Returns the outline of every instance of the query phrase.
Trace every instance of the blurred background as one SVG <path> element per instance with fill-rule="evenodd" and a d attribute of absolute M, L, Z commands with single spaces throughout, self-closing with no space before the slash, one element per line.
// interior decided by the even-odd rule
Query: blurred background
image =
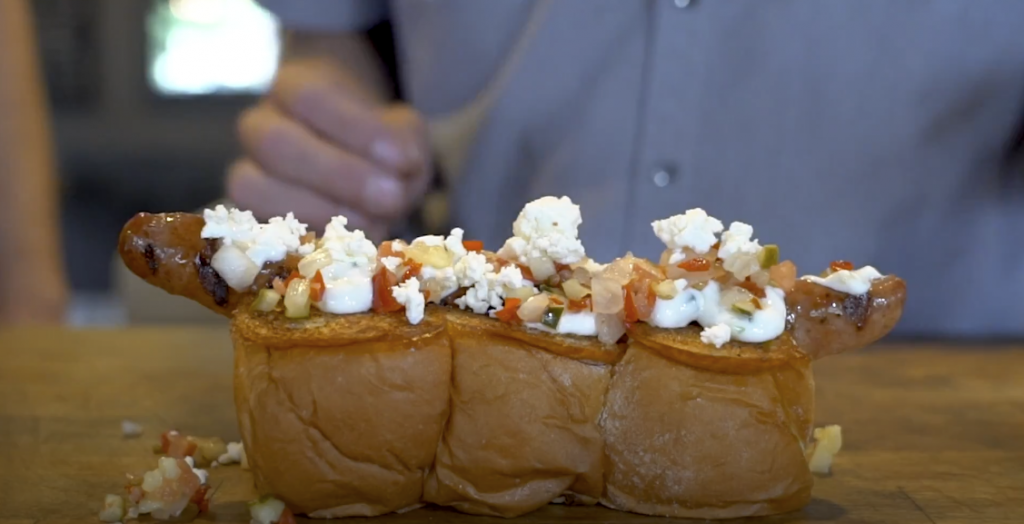
<path fill-rule="evenodd" d="M 33 0 L 40 46 L 53 114 L 61 167 L 63 228 L 68 271 L 74 293 L 69 320 L 76 325 L 114 325 L 125 322 L 126 314 L 116 295 L 112 260 L 118 233 L 125 220 L 139 210 L 194 210 L 220 197 L 224 169 L 237 152 L 234 125 L 237 114 L 267 88 L 274 74 L 282 39 L 276 19 L 252 0 Z"/>

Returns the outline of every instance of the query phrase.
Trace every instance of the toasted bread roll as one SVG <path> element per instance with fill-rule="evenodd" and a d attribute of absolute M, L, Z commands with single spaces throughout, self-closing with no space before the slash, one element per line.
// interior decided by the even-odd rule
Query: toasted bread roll
<path fill-rule="evenodd" d="M 813 380 L 807 357 L 790 352 L 791 341 L 783 343 L 777 359 L 753 359 L 735 356 L 741 349 L 722 347 L 733 355 L 709 369 L 701 366 L 714 361 L 693 356 L 705 354 L 697 327 L 671 331 L 675 351 L 666 345 L 667 335 L 646 330 L 636 333 L 623 360 L 615 368 L 601 422 L 608 457 L 603 505 L 642 514 L 689 518 L 718 519 L 775 514 L 795 510 L 809 502 L 813 481 L 803 452 L 812 434 Z"/>
<path fill-rule="evenodd" d="M 413 507 L 422 502 L 424 478 L 431 467 L 448 414 L 451 376 L 451 354 L 442 310 L 429 307 L 425 319 L 417 325 L 410 325 L 403 315 L 358 314 L 341 316 L 316 314 L 302 321 L 292 321 L 278 314 L 249 313 L 241 308 L 232 322 L 232 336 L 235 346 L 235 394 L 240 430 L 259 492 L 276 496 L 294 511 L 319 518 L 378 515 Z"/>
<path fill-rule="evenodd" d="M 575 337 L 533 332 L 479 315 L 450 310 L 447 318 L 453 353 L 452 413 L 427 482 L 425 501 L 475 514 L 511 517 L 533 511 L 564 495 L 568 503 L 595 504 L 602 493 L 603 442 L 597 424 L 612 371 L 609 364 L 621 358 L 622 348 L 602 345 L 593 337 Z"/>
<path fill-rule="evenodd" d="M 906 298 L 906 283 L 892 274 L 873 282 L 868 293 L 861 295 L 851 295 L 805 280 L 797 280 L 795 286 L 786 296 L 787 309 L 794 339 L 802 350 L 814 359 L 862 348 L 882 338 L 894 328 L 900 319 Z"/>

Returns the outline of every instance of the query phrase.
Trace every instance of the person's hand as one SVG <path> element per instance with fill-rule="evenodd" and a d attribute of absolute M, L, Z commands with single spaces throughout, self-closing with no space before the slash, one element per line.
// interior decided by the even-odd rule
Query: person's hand
<path fill-rule="evenodd" d="M 228 169 L 227 195 L 239 208 L 252 210 L 261 219 L 294 211 L 297 218 L 320 230 L 332 217 L 339 214 L 347 216 L 351 228 L 364 229 L 371 238 L 382 239 L 389 225 L 404 218 L 424 195 L 432 176 L 425 125 L 419 114 L 407 105 L 383 103 L 365 90 L 331 60 L 313 59 L 283 65 L 271 91 L 258 105 L 246 111 L 239 120 L 238 129 L 244 155 Z"/>

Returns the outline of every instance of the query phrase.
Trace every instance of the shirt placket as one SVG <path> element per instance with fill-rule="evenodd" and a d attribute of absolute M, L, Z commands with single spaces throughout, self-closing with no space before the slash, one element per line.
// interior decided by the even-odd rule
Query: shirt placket
<path fill-rule="evenodd" d="M 642 100 L 639 105 L 640 123 L 636 139 L 629 204 L 631 221 L 625 229 L 623 243 L 646 255 L 654 256 L 661 247 L 651 230 L 651 221 L 661 218 L 656 210 L 683 210 L 700 205 L 695 194 L 692 153 L 698 130 L 693 118 L 687 118 L 698 99 L 696 88 L 700 62 L 697 49 L 687 45 L 687 27 L 696 23 L 701 3 L 697 0 L 655 0 L 651 3 L 648 44 Z"/>

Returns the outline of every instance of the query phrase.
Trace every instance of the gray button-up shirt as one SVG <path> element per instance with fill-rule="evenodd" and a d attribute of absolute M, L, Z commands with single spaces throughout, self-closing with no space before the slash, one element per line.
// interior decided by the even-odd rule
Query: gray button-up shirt
<path fill-rule="evenodd" d="M 1024 103 L 1024 0 L 817 1 L 813 0 L 455 0 L 333 1 L 267 0 L 286 26 L 298 29 L 358 29 L 389 15 L 395 29 L 403 85 L 408 99 L 428 117 L 437 153 L 451 180 L 450 221 L 497 248 L 510 233 L 511 224 L 525 201 L 544 195 L 567 195 L 581 205 L 584 221 L 580 234 L 591 257 L 605 262 L 628 251 L 655 258 L 663 247 L 651 231 L 650 222 L 698 206 L 724 221 L 750 222 L 762 243 L 774 243 L 806 273 L 817 273 L 833 259 L 846 259 L 906 278 L 910 297 L 899 332 L 908 334 L 1024 337 L 1024 170 L 1021 162 Z"/>

